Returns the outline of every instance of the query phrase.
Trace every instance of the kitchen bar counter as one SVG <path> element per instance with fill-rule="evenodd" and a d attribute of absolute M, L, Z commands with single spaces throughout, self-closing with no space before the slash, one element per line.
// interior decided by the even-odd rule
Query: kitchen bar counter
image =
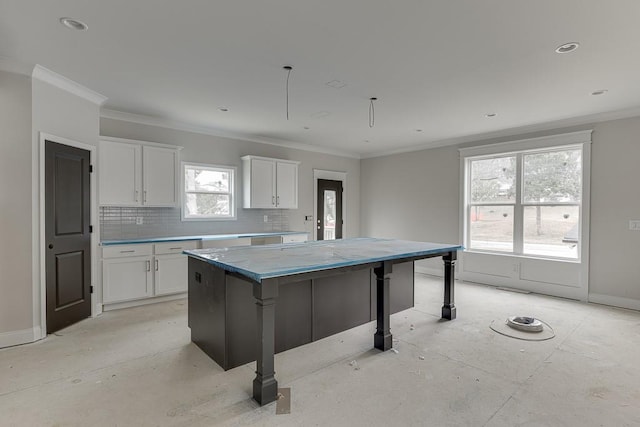
<path fill-rule="evenodd" d="M 288 244 L 184 251 L 189 257 L 189 325 L 193 342 L 226 370 L 256 359 L 256 377 L 253 384 L 253 398 L 263 405 L 277 399 L 277 382 L 274 375 L 274 354 L 324 337 L 375 319 L 378 323 L 374 339 L 374 347 L 386 351 L 393 346 L 389 323 L 395 293 L 409 283 L 410 306 L 413 306 L 413 261 L 426 258 L 442 256 L 444 263 L 444 303 L 441 316 L 449 320 L 457 317 L 454 302 L 454 270 L 457 251 L 463 248 L 458 245 L 379 239 L 361 238 Z"/>
<path fill-rule="evenodd" d="M 188 241 L 201 241 L 222 240 L 246 238 L 257 238 L 304 234 L 308 234 L 307 232 L 295 231 L 283 231 L 279 232 L 261 232 L 249 233 L 227 234 L 200 235 L 182 236 L 133 239 L 111 240 L 104 240 L 100 242 L 102 246 L 130 244 L 159 243 L 165 242 Z"/>

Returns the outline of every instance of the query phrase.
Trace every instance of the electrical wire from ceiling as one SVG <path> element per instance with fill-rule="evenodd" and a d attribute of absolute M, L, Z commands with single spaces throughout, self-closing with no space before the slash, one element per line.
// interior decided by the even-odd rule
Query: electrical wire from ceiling
<path fill-rule="evenodd" d="M 373 128 L 375 124 L 375 112 L 374 101 L 378 100 L 377 99 L 376 97 L 371 97 L 370 99 L 369 112 L 369 128 Z"/>
<path fill-rule="evenodd" d="M 286 86 L 286 119 L 289 120 L 289 81 L 291 73 L 293 67 L 288 65 L 287 66 L 283 66 L 283 69 L 287 71 Z"/>

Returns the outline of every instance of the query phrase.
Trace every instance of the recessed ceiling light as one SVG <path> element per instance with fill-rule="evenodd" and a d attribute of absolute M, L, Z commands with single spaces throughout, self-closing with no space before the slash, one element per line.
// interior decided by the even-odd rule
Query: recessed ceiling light
<path fill-rule="evenodd" d="M 484 117 L 491 118 L 496 117 L 497 115 L 497 113 L 488 113 L 484 115 L 486 116 Z"/>
<path fill-rule="evenodd" d="M 600 89 L 602 90 L 597 90 L 591 93 L 591 95 L 596 96 L 602 95 L 608 92 L 608 90 L 604 89 Z"/>
<path fill-rule="evenodd" d="M 78 20 L 72 18 L 66 17 L 64 17 L 59 19 L 60 23 L 66 27 L 70 29 L 81 31 L 84 31 L 88 29 L 88 26 L 84 23 Z"/>
<path fill-rule="evenodd" d="M 570 42 L 562 45 L 556 48 L 555 52 L 560 54 L 567 53 L 574 51 L 579 47 L 579 43 L 575 42 Z"/>
<path fill-rule="evenodd" d="M 416 129 L 416 132 L 421 132 L 424 130 L 420 129 Z"/>
<path fill-rule="evenodd" d="M 307 126 L 304 126 L 303 129 L 308 130 L 311 128 Z"/>
<path fill-rule="evenodd" d="M 218 110 L 222 112 L 227 112 L 230 110 L 226 107 L 219 107 Z"/>
<path fill-rule="evenodd" d="M 369 143 L 371 141 L 367 140 L 362 141 L 365 143 Z"/>

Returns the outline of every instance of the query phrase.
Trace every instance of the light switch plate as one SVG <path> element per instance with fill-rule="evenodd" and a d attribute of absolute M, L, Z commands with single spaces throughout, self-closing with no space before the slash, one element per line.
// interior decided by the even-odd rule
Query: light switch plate
<path fill-rule="evenodd" d="M 635 231 L 640 231 L 640 220 L 633 220 L 629 221 L 629 229 Z"/>
<path fill-rule="evenodd" d="M 142 225 L 143 223 L 143 217 L 136 217 L 136 225 Z"/>

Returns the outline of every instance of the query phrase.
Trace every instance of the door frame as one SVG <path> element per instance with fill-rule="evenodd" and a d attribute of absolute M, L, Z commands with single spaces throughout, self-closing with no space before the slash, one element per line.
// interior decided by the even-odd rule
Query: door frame
<path fill-rule="evenodd" d="M 33 276 L 33 324 L 40 326 L 39 334 L 34 330 L 35 340 L 46 338 L 46 255 L 45 244 L 46 240 L 45 233 L 45 144 L 47 140 L 57 143 L 89 151 L 90 155 L 90 163 L 93 167 L 93 171 L 90 175 L 90 224 L 94 227 L 91 236 L 91 281 L 94 291 L 91 295 L 91 316 L 94 317 L 101 313 L 101 307 L 97 302 L 98 245 L 100 240 L 98 221 L 97 186 L 97 172 L 96 168 L 97 152 L 97 147 L 92 145 L 42 132 L 39 132 L 38 176 L 34 181 L 34 186 L 38 189 L 33 193 L 38 195 L 37 201 L 33 200 L 34 206 L 37 206 L 37 215 L 34 215 L 33 234 L 33 251 L 34 255 Z"/>
<path fill-rule="evenodd" d="M 347 173 L 345 172 L 333 171 L 317 169 L 313 169 L 314 177 L 313 192 L 314 190 L 313 215 L 312 240 L 317 240 L 317 208 L 318 210 L 317 201 L 318 179 L 324 179 L 338 181 L 342 182 L 343 191 L 342 198 L 342 215 L 343 223 L 342 234 L 343 238 L 346 238 L 348 224 L 346 212 L 347 214 Z"/>

